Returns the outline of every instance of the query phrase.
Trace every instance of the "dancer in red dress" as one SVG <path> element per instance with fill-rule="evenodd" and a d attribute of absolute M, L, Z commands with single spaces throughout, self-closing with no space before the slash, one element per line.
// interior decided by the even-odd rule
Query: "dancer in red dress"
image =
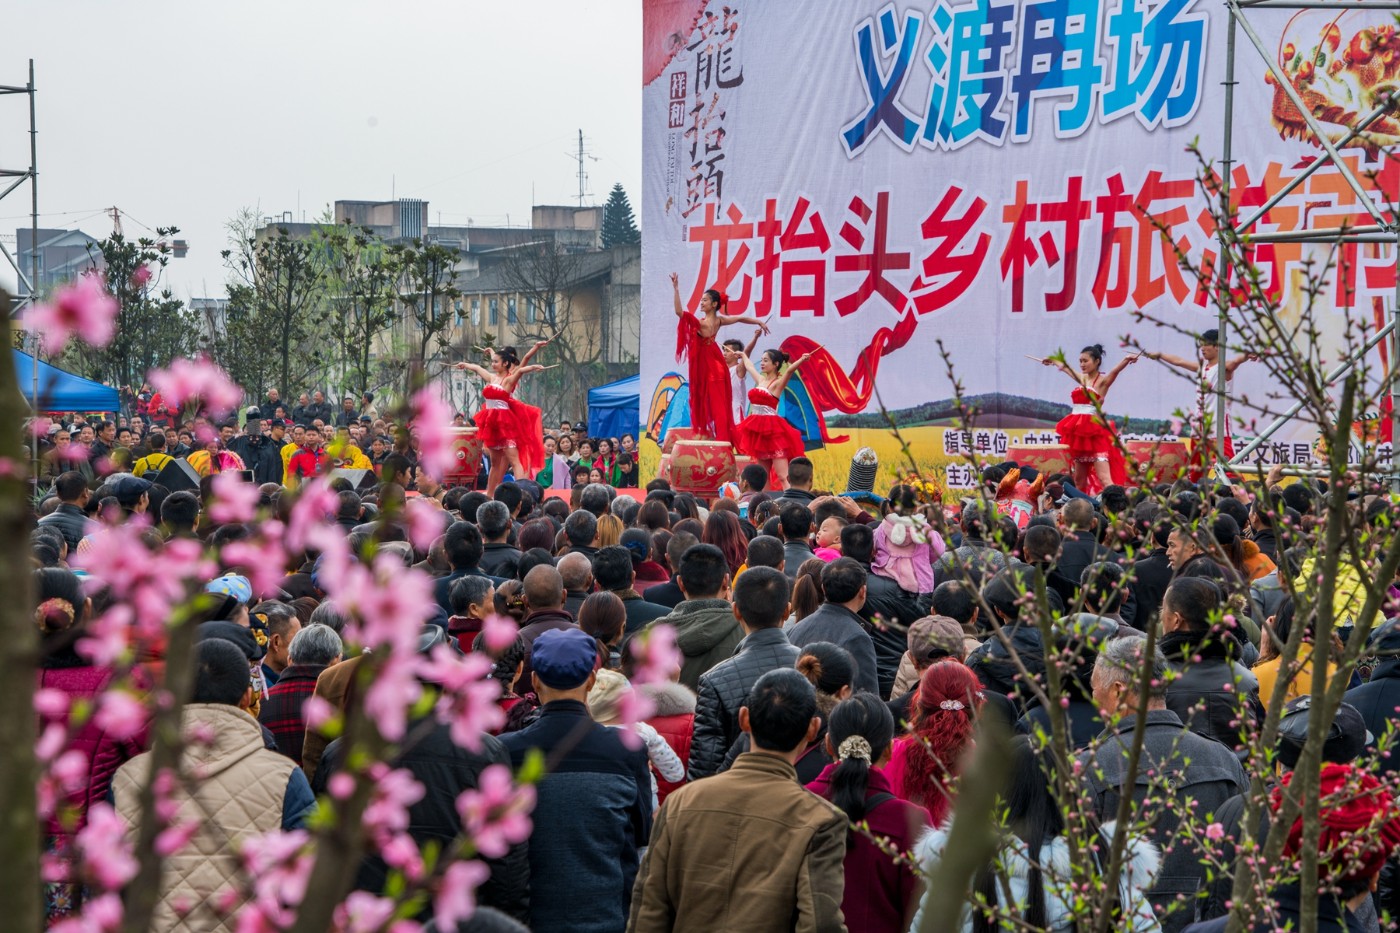
<path fill-rule="evenodd" d="M 810 352 L 791 362 L 785 352 L 770 348 L 762 356 L 757 370 L 745 354 L 739 357 L 757 384 L 748 392 L 749 414 L 735 428 L 735 442 L 737 449 L 767 468 L 775 486 L 781 489 L 788 488 L 788 464 L 791 459 L 805 455 L 805 446 L 801 436 L 791 423 L 777 413 L 777 408 L 787 383 L 797 368 L 812 356 Z"/>
<path fill-rule="evenodd" d="M 715 340 L 721 326 L 740 323 L 757 325 L 764 333 L 768 332 L 768 324 L 753 316 L 733 316 L 720 313 L 728 301 L 723 294 L 713 289 L 707 290 L 702 297 L 698 316 L 686 312 L 681 300 L 677 273 L 671 273 L 674 292 L 674 310 L 679 320 L 676 359 L 688 359 L 689 398 L 691 427 L 704 436 L 727 442 L 733 441 L 733 403 L 730 376 L 723 352 Z"/>
<path fill-rule="evenodd" d="M 471 371 L 485 380 L 483 409 L 474 416 L 479 438 L 490 453 L 491 463 L 486 493 L 493 496 L 509 465 L 513 475 L 524 478 L 534 476 L 544 465 L 543 432 L 541 410 L 513 398 L 513 391 L 522 376 L 548 368 L 527 363 L 549 341 L 540 341 L 520 360 L 514 347 L 507 346 L 491 351 L 491 369 L 464 362 L 456 364 L 456 368 Z"/>
<path fill-rule="evenodd" d="M 1117 443 L 1116 425 L 1098 414 L 1095 402 L 1101 407 L 1109 389 L 1124 368 L 1136 362 L 1141 354 L 1128 355 L 1106 374 L 1100 371 L 1104 349 L 1100 344 L 1083 348 L 1079 356 L 1079 373 L 1061 361 L 1048 358 L 1041 361 L 1044 365 L 1055 366 L 1078 383 L 1071 396 L 1073 410 L 1055 426 L 1061 440 L 1069 449 L 1075 486 L 1088 495 L 1095 495 L 1111 484 L 1125 485 L 1128 481 L 1125 459 Z"/>

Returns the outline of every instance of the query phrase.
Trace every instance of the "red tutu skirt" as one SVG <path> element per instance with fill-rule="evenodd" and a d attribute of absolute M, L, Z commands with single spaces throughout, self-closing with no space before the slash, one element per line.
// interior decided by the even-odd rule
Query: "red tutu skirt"
<path fill-rule="evenodd" d="M 757 460 L 768 461 L 780 459 L 790 460 L 805 455 L 805 446 L 799 432 L 782 416 L 767 414 L 755 414 L 746 418 L 735 427 L 735 443 L 740 452 Z"/>
<path fill-rule="evenodd" d="M 1071 460 L 1088 468 L 1083 492 L 1088 495 L 1095 495 L 1103 490 L 1094 471 L 1094 464 L 1103 460 L 1109 464 L 1111 482 L 1124 486 L 1128 481 L 1125 459 L 1115 442 L 1116 429 L 1112 422 L 1105 423 L 1099 416 L 1092 414 L 1070 414 L 1059 421 L 1056 426 L 1062 442 L 1067 448 Z"/>
<path fill-rule="evenodd" d="M 526 404 L 505 393 L 496 386 L 488 386 L 485 393 L 487 398 L 506 402 L 507 408 L 487 407 L 476 413 L 473 420 L 478 429 L 478 438 L 487 449 L 516 448 L 522 473 L 531 478 L 544 466 L 542 415 L 540 409 Z"/>

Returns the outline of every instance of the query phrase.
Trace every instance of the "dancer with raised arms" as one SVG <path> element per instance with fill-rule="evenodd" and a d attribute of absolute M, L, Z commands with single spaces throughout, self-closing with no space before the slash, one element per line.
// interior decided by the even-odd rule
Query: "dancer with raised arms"
<path fill-rule="evenodd" d="M 1218 389 L 1220 351 L 1218 330 L 1210 329 L 1201 333 L 1198 342 L 1198 359 L 1191 359 L 1161 352 L 1144 352 L 1144 356 L 1196 374 L 1197 379 L 1195 404 L 1190 419 L 1190 429 L 1193 441 L 1191 456 L 1191 481 L 1198 481 L 1204 473 L 1210 460 L 1205 453 L 1210 449 L 1213 435 L 1210 413 L 1214 407 L 1208 400 Z M 1230 396 L 1233 391 L 1233 375 L 1244 362 L 1259 360 L 1258 354 L 1244 353 L 1225 361 L 1225 397 L 1223 453 L 1227 461 L 1233 458 L 1234 454 L 1230 420 Z"/>
<path fill-rule="evenodd" d="M 513 392 L 522 376 L 550 368 L 538 365 L 530 365 L 529 361 L 554 338 L 535 343 L 522 360 L 513 345 L 487 350 L 491 357 L 490 370 L 474 363 L 458 362 L 456 369 L 469 371 L 481 377 L 486 383 L 483 391 L 484 407 L 474 417 L 483 446 L 489 451 L 491 461 L 486 493 L 493 496 L 509 465 L 513 475 L 522 478 L 533 477 L 544 465 L 542 416 L 540 410 L 513 397 Z"/>
<path fill-rule="evenodd" d="M 787 383 L 798 367 L 813 355 L 809 352 L 793 361 L 780 349 L 769 349 L 764 352 L 756 370 L 746 354 L 739 357 L 757 385 L 748 391 L 749 413 L 735 428 L 735 443 L 740 452 L 752 458 L 767 469 L 777 488 L 786 489 L 788 485 L 788 464 L 791 459 L 804 455 L 805 447 L 802 437 L 791 423 L 777 413 L 777 408 Z"/>
<path fill-rule="evenodd" d="M 678 319 L 676 359 L 688 361 L 689 402 L 691 427 L 701 434 L 716 440 L 733 442 L 734 416 L 730 371 L 716 337 L 721 327 L 739 323 L 757 325 L 765 335 L 769 329 L 765 322 L 755 316 L 734 316 L 721 313 L 727 305 L 727 296 L 715 289 L 706 290 L 701 298 L 698 314 L 687 313 L 682 303 L 677 273 L 671 273 L 674 292 L 674 309 Z"/>
<path fill-rule="evenodd" d="M 1125 459 L 1117 443 L 1116 428 L 1113 422 L 1100 415 L 1095 402 L 1101 407 L 1110 387 L 1125 367 L 1138 361 L 1140 354 L 1127 355 L 1107 373 L 1101 371 L 1104 348 L 1097 344 L 1084 347 L 1079 356 L 1079 372 L 1075 371 L 1062 361 L 1054 358 L 1041 359 L 1043 365 L 1057 367 L 1078 384 L 1071 394 L 1072 411 L 1055 426 L 1062 442 L 1068 447 L 1075 485 L 1088 495 L 1095 495 L 1110 484 L 1126 484 L 1128 480 Z"/>

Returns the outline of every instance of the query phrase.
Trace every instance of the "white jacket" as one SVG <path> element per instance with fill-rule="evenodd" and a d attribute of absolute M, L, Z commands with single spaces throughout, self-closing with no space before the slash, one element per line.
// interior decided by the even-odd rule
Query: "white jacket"
<path fill-rule="evenodd" d="M 1145 896 L 1160 867 L 1160 855 L 1156 846 L 1145 839 L 1130 836 L 1124 855 L 1124 864 L 1120 878 L 1123 918 L 1117 929 L 1137 933 L 1159 933 L 1160 926 Z M 1050 931 L 1064 931 L 1070 928 L 1072 919 L 1065 898 L 1074 899 L 1069 893 L 1071 864 L 1068 844 L 1061 838 L 1053 838 L 1043 845 L 1039 857 L 1046 900 L 1046 928 Z M 1012 844 L 1001 852 L 1000 866 L 1007 874 L 1009 887 L 1018 905 L 1023 908 L 1027 897 L 1030 864 L 1023 842 L 1015 838 Z M 927 873 L 937 861 L 947 843 L 949 826 L 927 830 L 915 845 L 912 854 Z M 911 933 L 917 933 L 921 926 L 927 895 L 925 891 L 911 926 Z M 965 903 L 960 928 L 966 932 L 972 929 L 971 909 Z M 1110 823 L 1102 827 L 1105 838 L 1112 839 L 1115 825 Z M 999 879 L 997 885 L 998 904 L 1003 907 L 1004 889 Z M 1010 925 L 1002 924 L 1002 929 L 1013 929 Z M 1107 845 L 1101 851 L 1107 853 Z"/>

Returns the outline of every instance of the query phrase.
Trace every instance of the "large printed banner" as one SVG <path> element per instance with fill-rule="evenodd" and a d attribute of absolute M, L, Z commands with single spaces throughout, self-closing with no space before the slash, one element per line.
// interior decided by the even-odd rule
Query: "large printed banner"
<path fill-rule="evenodd" d="M 1183 358 L 1196 355 L 1191 334 L 1215 326 L 1217 309 L 1176 253 L 1209 270 L 1217 259 L 1216 229 L 1200 184 L 1203 158 L 1216 171 L 1222 154 L 1226 13 L 1222 4 L 1197 0 L 987 0 L 747 2 L 644 0 L 644 124 L 642 413 L 653 436 L 683 422 L 686 368 L 677 362 L 670 274 L 679 273 L 683 305 L 695 311 L 706 288 L 727 294 L 730 314 L 761 316 L 773 330 L 757 347 L 816 352 L 784 399 L 784 414 L 801 427 L 820 469 L 819 485 L 841 487 L 854 449 L 871 445 L 891 470 L 903 467 L 881 409 L 891 413 L 921 464 L 955 487 L 972 483 L 961 457 L 969 448 L 995 458 L 1011 446 L 1055 441 L 1053 425 L 1068 409 L 1071 380 L 1028 359 L 1102 343 L 1106 369 L 1123 359 L 1122 336 Z M 1400 69 L 1400 39 L 1387 12 L 1256 11 L 1249 15 L 1271 56 L 1325 123 L 1334 142 L 1381 99 Z M 1233 199 L 1246 212 L 1283 188 L 1322 151 L 1242 31 L 1239 36 L 1234 129 Z M 1105 403 L 1126 434 L 1154 437 L 1181 432 L 1180 415 L 1197 404 L 1195 376 L 1145 359 L 1123 371 Z M 1323 340 L 1339 343 L 1349 317 L 1375 327 L 1396 286 L 1393 246 L 1348 245 L 1326 300 Z M 1260 231 L 1374 222 L 1336 168 L 1324 167 L 1291 191 L 1256 227 Z M 1266 287 L 1282 298 L 1284 324 L 1295 322 L 1304 305 L 1305 264 L 1320 248 L 1293 244 L 1257 248 Z M 1381 208 L 1400 199 L 1400 167 L 1371 146 L 1343 150 Z M 1282 433 L 1258 452 L 1265 463 L 1309 460 L 1313 439 L 1302 429 Z M 958 431 L 949 367 L 982 412 L 972 432 Z M 1235 394 L 1264 398 L 1269 392 L 1263 367 L 1246 363 L 1235 376 Z M 1373 140 L 1400 142 L 1400 126 L 1389 116 L 1375 123 Z M 749 343 L 755 329 L 735 324 L 720 334 Z"/>

